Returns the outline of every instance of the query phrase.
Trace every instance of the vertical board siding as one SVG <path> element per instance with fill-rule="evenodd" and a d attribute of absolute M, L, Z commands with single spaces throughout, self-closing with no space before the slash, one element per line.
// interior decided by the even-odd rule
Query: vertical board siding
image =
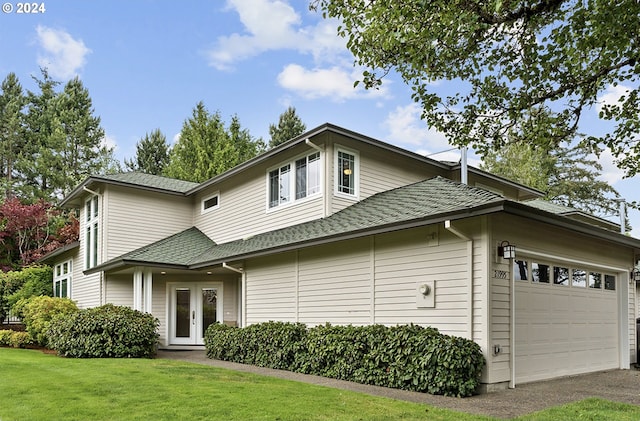
<path fill-rule="evenodd" d="M 369 239 L 356 239 L 328 246 L 315 247 L 301 251 L 299 257 L 299 321 L 311 326 L 322 324 L 327 322 L 342 325 L 346 324 L 363 325 L 369 324 L 370 318 L 370 286 L 371 282 L 369 244 Z"/>
<path fill-rule="evenodd" d="M 295 252 L 265 258 L 255 259 L 244 266 L 247 273 L 246 280 L 246 325 L 271 321 L 296 322 L 296 277 Z"/>
<path fill-rule="evenodd" d="M 424 229 L 415 229 L 395 233 L 376 236 L 375 263 L 376 282 L 375 305 L 376 310 L 375 319 L 376 323 L 391 325 L 411 323 L 435 327 L 443 333 L 463 336 L 467 334 L 468 319 L 467 315 L 468 301 L 468 291 L 467 248 L 466 242 L 456 239 L 449 235 L 441 235 L 437 246 L 428 246 L 426 240 L 428 232 Z M 435 281 L 435 308 L 418 308 L 416 304 L 417 284 L 423 281 Z"/>

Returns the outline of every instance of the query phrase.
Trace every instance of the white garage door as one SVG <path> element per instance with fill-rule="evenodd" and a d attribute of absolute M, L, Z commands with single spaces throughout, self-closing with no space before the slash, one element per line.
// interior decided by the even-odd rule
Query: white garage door
<path fill-rule="evenodd" d="M 516 384 L 619 367 L 617 281 L 615 275 L 592 269 L 572 268 L 565 265 L 521 260 L 514 263 L 514 275 L 516 279 L 516 319 L 515 340 Z"/>

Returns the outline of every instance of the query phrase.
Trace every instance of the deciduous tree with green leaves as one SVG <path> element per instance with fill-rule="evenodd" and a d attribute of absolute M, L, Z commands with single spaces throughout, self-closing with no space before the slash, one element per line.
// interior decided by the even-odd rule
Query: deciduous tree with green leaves
<path fill-rule="evenodd" d="M 281 114 L 277 125 L 273 124 L 270 124 L 269 129 L 269 133 L 271 137 L 269 144 L 270 149 L 271 148 L 275 147 L 301 134 L 306 130 L 306 126 L 297 114 L 295 107 L 288 107 L 286 111 Z"/>
<path fill-rule="evenodd" d="M 608 1 L 600 0 L 543 0 L 521 1 L 499 0 L 482 1 L 472 0 L 312 0 L 311 8 L 322 10 L 323 16 L 340 19 L 338 33 L 345 38 L 357 65 L 365 67 L 361 82 L 368 88 L 378 87 L 386 75 L 395 70 L 412 89 L 414 100 L 422 105 L 423 117 L 430 126 L 446 134 L 454 145 L 472 145 L 482 153 L 516 139 L 549 149 L 571 139 L 586 110 L 601 106 L 600 119 L 608 121 L 612 128 L 607 134 L 585 137 L 582 144 L 594 151 L 608 147 L 617 159 L 617 164 L 630 176 L 640 172 L 640 86 L 640 2 L 633 0 Z M 603 104 L 600 99 L 603 93 L 616 85 L 624 93 L 616 102 Z M 449 93 L 443 88 L 449 80 L 456 87 Z"/>
<path fill-rule="evenodd" d="M 126 168 L 132 171 L 138 171 L 149 174 L 157 175 L 161 175 L 168 164 L 169 160 L 170 145 L 167 141 L 166 137 L 159 129 L 155 129 L 151 133 L 147 133 L 136 145 L 136 156 L 130 160 L 125 159 L 125 164 Z"/>
<path fill-rule="evenodd" d="M 255 156 L 264 150 L 264 144 L 259 140 L 254 140 L 246 129 L 242 129 L 238 119 L 234 116 L 228 129 L 226 127 L 219 112 L 209 113 L 203 102 L 199 102 L 192 111 L 192 116 L 184 122 L 179 139 L 171 150 L 169 163 L 165 171 L 166 176 L 183 180 L 197 182 L 203 182 Z"/>

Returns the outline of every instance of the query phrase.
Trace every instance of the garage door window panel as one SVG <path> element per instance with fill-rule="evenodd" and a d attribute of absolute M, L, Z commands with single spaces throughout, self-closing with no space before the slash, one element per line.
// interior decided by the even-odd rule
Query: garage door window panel
<path fill-rule="evenodd" d="M 532 282 L 543 283 L 549 284 L 550 280 L 550 265 L 541 264 L 533 261 L 531 270 L 532 276 Z"/>
<path fill-rule="evenodd" d="M 527 261 L 520 260 L 516 260 L 514 263 L 513 268 L 514 273 L 513 275 L 515 280 L 518 281 L 527 281 L 529 280 L 528 271 L 528 265 Z"/>
<path fill-rule="evenodd" d="M 587 284 L 587 275 L 586 271 L 579 269 L 574 269 L 572 272 L 572 284 L 571 282 L 572 287 L 576 287 L 585 288 Z"/>
<path fill-rule="evenodd" d="M 596 289 L 602 289 L 602 274 L 600 273 L 594 272 L 590 272 L 589 275 L 589 288 Z"/>
<path fill-rule="evenodd" d="M 605 274 L 604 277 L 604 289 L 606 290 L 615 291 L 616 287 L 616 277 L 612 275 Z"/>
<path fill-rule="evenodd" d="M 554 267 L 554 285 L 568 286 L 569 284 L 569 269 L 565 267 Z"/>

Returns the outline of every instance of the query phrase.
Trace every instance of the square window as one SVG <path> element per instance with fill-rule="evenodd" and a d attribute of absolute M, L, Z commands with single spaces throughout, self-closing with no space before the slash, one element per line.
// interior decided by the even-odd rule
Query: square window
<path fill-rule="evenodd" d="M 532 281 L 542 283 L 550 283 L 550 265 L 541 264 L 534 262 L 532 264 Z"/>
<path fill-rule="evenodd" d="M 589 275 L 589 288 L 600 289 L 602 288 L 602 273 L 590 272 Z"/>
<path fill-rule="evenodd" d="M 569 269 L 564 267 L 554 267 L 554 284 L 557 285 L 568 286 L 569 284 Z"/>
<path fill-rule="evenodd" d="M 586 271 L 578 269 L 574 269 L 572 273 L 572 284 L 570 284 L 574 287 L 580 287 L 585 288 L 587 284 L 587 275 Z"/>

